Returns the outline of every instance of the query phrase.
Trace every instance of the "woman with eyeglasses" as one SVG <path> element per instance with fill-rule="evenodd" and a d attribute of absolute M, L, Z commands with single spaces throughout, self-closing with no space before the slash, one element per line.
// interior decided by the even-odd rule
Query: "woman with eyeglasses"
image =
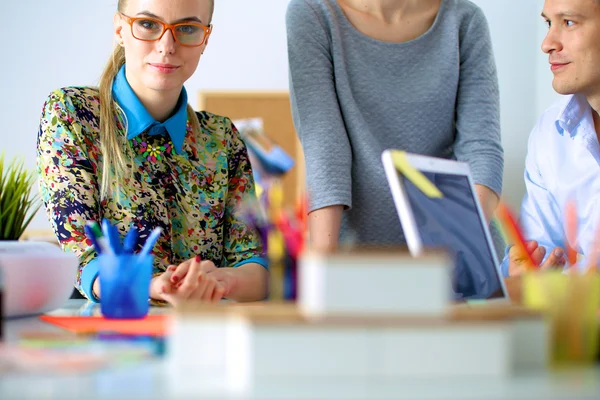
<path fill-rule="evenodd" d="M 349 237 L 363 244 L 403 244 L 404 237 L 386 180 L 381 160 L 383 150 L 392 148 L 437 157 L 457 159 L 469 163 L 484 213 L 489 221 L 497 205 L 502 186 L 503 152 L 500 140 L 499 95 L 496 69 L 487 22 L 480 8 L 466 0 L 290 0 L 286 21 L 287 26 L 291 100 L 295 125 L 304 150 L 308 191 L 310 199 L 309 232 L 312 247 L 330 250 L 337 246 L 339 238 Z"/>
<path fill-rule="evenodd" d="M 98 87 L 67 87 L 51 92 L 43 108 L 37 147 L 41 194 L 49 219 L 64 250 L 73 252 L 81 258 L 75 286 L 84 296 L 98 302 L 103 295 L 99 283 L 97 253 L 84 234 L 85 223 L 106 218 L 117 227 L 122 236 L 134 225 L 144 240 L 155 227 L 162 227 L 162 235 L 153 249 L 155 260 L 153 277 L 150 286 L 150 299 L 177 304 L 185 300 L 216 301 L 224 297 L 239 301 L 259 300 L 266 298 L 268 275 L 258 235 L 245 221 L 236 206 L 245 199 L 254 197 L 254 183 L 245 145 L 235 127 L 228 118 L 205 112 L 194 112 L 190 106 L 184 84 L 194 72 L 210 38 L 214 0 L 119 0 L 114 20 L 115 49 L 103 73 Z"/>

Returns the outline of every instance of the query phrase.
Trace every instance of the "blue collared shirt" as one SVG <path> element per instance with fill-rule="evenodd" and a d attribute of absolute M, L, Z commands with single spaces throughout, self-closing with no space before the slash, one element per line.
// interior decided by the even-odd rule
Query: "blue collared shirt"
<path fill-rule="evenodd" d="M 145 132 L 150 135 L 154 135 L 168 133 L 172 141 L 174 150 L 181 154 L 187 130 L 187 93 L 183 87 L 177 104 L 175 113 L 163 123 L 156 121 L 149 113 L 136 95 L 127 81 L 125 73 L 125 66 L 123 66 L 115 78 L 113 85 L 113 96 L 125 114 L 127 125 L 127 136 L 129 140 Z M 98 258 L 95 258 L 88 263 L 81 273 L 81 288 L 88 298 L 94 301 L 98 301 L 93 294 L 93 284 L 98 276 L 99 270 Z M 237 267 L 249 263 L 257 263 L 267 268 L 268 264 L 266 259 L 261 257 L 253 257 L 237 263 L 232 267 Z"/>
<path fill-rule="evenodd" d="M 132 139 L 147 130 L 149 135 L 162 134 L 166 131 L 169 135 L 173 144 L 175 150 L 179 155 L 181 153 L 186 134 L 187 118 L 187 105 L 188 101 L 186 89 L 183 87 L 177 104 L 175 113 L 165 121 L 161 123 L 155 120 L 149 113 L 139 99 L 127 81 L 125 71 L 125 65 L 123 65 L 114 80 L 113 85 L 113 95 L 118 104 L 124 111 L 127 123 L 127 138 Z"/>
<path fill-rule="evenodd" d="M 577 212 L 577 232 L 576 243 L 568 243 L 583 257 L 590 252 L 600 218 L 600 147 L 595 130 L 591 106 L 583 95 L 577 94 L 561 98 L 542 115 L 530 136 L 524 177 L 526 185 L 526 194 L 522 203 L 520 221 L 525 239 L 536 241 L 547 249 L 546 258 L 555 247 L 565 248 L 566 240 L 564 211 L 569 201 L 575 201 Z M 508 257 L 505 255 L 502 265 L 503 274 L 508 277 Z M 585 266 L 584 259 L 579 265 Z"/>

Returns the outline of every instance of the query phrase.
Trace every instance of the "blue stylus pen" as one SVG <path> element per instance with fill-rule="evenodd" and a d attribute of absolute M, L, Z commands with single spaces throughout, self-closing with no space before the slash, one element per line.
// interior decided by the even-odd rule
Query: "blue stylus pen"
<path fill-rule="evenodd" d="M 158 227 L 154 228 L 146 240 L 146 241 L 140 253 L 141 256 L 145 256 L 149 254 L 152 250 L 161 233 L 162 233 L 162 228 Z"/>
<path fill-rule="evenodd" d="M 112 226 L 107 219 L 102 219 L 102 228 L 104 235 L 107 239 L 111 248 L 112 248 L 114 254 L 118 254 L 122 253 L 122 248 L 119 234 L 116 227 Z"/>
<path fill-rule="evenodd" d="M 126 236 L 124 240 L 123 251 L 123 253 L 128 254 L 132 254 L 135 250 L 138 238 L 138 232 L 136 227 L 132 226 Z"/>

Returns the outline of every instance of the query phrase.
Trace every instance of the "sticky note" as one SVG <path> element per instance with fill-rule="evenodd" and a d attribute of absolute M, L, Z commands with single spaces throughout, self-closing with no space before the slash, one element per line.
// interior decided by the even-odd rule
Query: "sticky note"
<path fill-rule="evenodd" d="M 405 152 L 401 151 L 394 151 L 392 154 L 392 159 L 397 170 L 404 175 L 407 179 L 427 196 L 431 198 L 442 198 L 443 196 L 442 192 L 422 173 L 410 165 L 406 157 Z"/>
<path fill-rule="evenodd" d="M 170 328 L 170 321 L 168 315 L 148 315 L 143 319 L 129 320 L 121 319 L 121 320 L 107 319 L 99 316 L 85 317 L 76 316 L 70 317 L 42 315 L 40 319 L 48 323 L 55 325 L 72 332 L 81 333 L 114 332 L 124 334 L 133 334 L 153 336 L 165 336 L 168 332 Z"/>

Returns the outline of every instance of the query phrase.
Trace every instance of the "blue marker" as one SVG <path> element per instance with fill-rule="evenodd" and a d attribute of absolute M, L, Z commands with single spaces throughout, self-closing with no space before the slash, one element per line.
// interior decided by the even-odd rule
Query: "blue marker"
<path fill-rule="evenodd" d="M 103 250 L 94 234 L 90 225 L 86 224 L 84 227 L 84 230 L 86 235 L 91 241 L 93 246 L 98 254 L 102 254 Z"/>
<path fill-rule="evenodd" d="M 108 254 L 110 255 L 114 253 L 106 238 L 104 237 L 101 229 L 98 223 L 94 221 L 89 221 L 86 225 L 89 229 L 92 235 L 95 239 L 98 245 L 97 250 L 99 254 Z"/>
<path fill-rule="evenodd" d="M 149 254 L 152 250 L 161 233 L 162 233 L 162 228 L 160 227 L 156 227 L 158 228 L 154 228 L 146 240 L 146 241 L 141 251 L 140 250 L 140 255 L 145 256 Z"/>
<path fill-rule="evenodd" d="M 124 240 L 123 251 L 123 253 L 128 254 L 132 254 L 135 250 L 138 238 L 138 232 L 136 227 L 134 226 L 133 225 L 127 234 Z"/>

